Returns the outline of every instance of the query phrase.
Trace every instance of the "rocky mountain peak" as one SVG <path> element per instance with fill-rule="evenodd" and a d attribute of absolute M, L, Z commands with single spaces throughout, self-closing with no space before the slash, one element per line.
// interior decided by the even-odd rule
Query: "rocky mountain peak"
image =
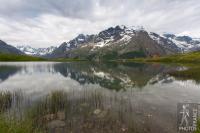
<path fill-rule="evenodd" d="M 28 55 L 38 56 L 42 56 L 47 54 L 51 54 L 50 53 L 57 48 L 55 46 L 51 46 L 46 48 L 34 48 L 28 45 L 22 45 L 15 47 L 24 53 Z"/>
<path fill-rule="evenodd" d="M 52 55 L 55 57 L 66 56 L 66 57 L 70 56 L 71 57 L 76 56 L 80 56 L 80 52 L 83 55 L 92 54 L 96 52 L 100 53 L 102 55 L 107 51 L 115 51 L 116 53 L 120 53 L 131 52 L 134 50 L 139 50 L 143 49 L 142 53 L 138 54 L 143 56 L 145 52 L 147 56 L 148 55 L 155 55 L 153 54 L 160 55 L 169 54 L 183 52 L 192 50 L 192 48 L 196 49 L 196 47 L 200 47 L 200 44 L 198 40 L 195 40 L 190 37 L 186 36 L 177 36 L 173 34 L 166 33 L 162 35 L 153 32 L 149 32 L 145 30 L 142 26 L 133 26 L 129 27 L 122 25 L 116 25 L 118 26 L 110 27 L 102 31 L 97 34 L 88 35 L 80 34 L 76 37 L 68 42 L 62 44 L 59 48 L 54 51 Z M 76 54 L 73 53 L 76 51 Z M 156 49 L 158 49 L 157 51 L 156 53 Z M 146 47 L 148 46 L 149 48 Z"/>

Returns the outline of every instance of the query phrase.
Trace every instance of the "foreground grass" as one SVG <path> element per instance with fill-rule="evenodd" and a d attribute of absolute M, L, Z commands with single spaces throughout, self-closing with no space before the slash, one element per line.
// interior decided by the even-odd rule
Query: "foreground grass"
<path fill-rule="evenodd" d="M 27 119 L 21 121 L 17 120 L 6 120 L 8 119 L 3 116 L 0 116 L 0 133 L 42 133 L 42 131 L 36 128 L 34 128 L 34 121 L 32 119 L 28 118 L 25 118 Z"/>
<path fill-rule="evenodd" d="M 4 111 L 0 113 L 0 133 L 39 133 L 54 132 L 59 130 L 61 132 L 79 132 L 86 133 L 93 132 L 97 133 L 99 132 L 114 133 L 112 132 L 119 133 L 123 132 L 128 133 L 132 133 L 137 130 L 133 125 L 133 119 L 128 120 L 130 121 L 124 122 L 125 118 L 123 115 L 123 108 L 119 105 L 119 110 L 115 111 L 109 110 L 111 109 L 106 109 L 103 103 L 104 95 L 100 92 L 93 92 L 89 95 L 87 97 L 83 97 L 79 99 L 70 99 L 71 93 L 70 95 L 66 92 L 60 91 L 56 91 L 51 93 L 42 99 L 33 104 L 21 108 L 20 104 L 24 102 L 17 101 L 19 107 L 14 107 L 20 109 L 20 112 L 13 113 L 5 115 L 6 110 L 12 109 L 8 107 L 2 106 Z M 13 101 L 19 100 L 20 98 L 21 94 L 10 95 L 10 92 L 0 94 L 3 100 L 5 98 L 2 103 L 9 103 L 10 99 Z M 120 103 L 124 102 L 122 100 Z"/>
<path fill-rule="evenodd" d="M 9 119 L 5 116 L 3 115 L 6 110 L 10 108 L 11 108 L 12 105 L 11 105 L 14 100 L 13 97 L 14 94 L 11 94 L 11 92 L 1 92 L 0 95 L 0 133 L 41 133 L 40 129 L 34 128 L 34 122 L 35 124 L 33 117 L 29 117 L 28 114 L 24 114 L 27 116 L 23 118 L 25 119 L 18 120 L 18 119 L 14 117 L 10 117 Z M 17 100 L 16 98 L 15 101 Z M 18 96 L 19 98 L 19 95 Z"/>
<path fill-rule="evenodd" d="M 30 104 L 24 106 L 23 102 L 24 104 L 23 98 L 19 98 L 22 94 L 15 93 L 14 96 L 10 92 L 0 93 L 3 100 L 1 101 L 4 103 L 9 103 L 11 98 L 12 101 L 16 101 L 18 98 L 17 107 L 14 107 L 21 109 L 15 113 L 8 113 L 9 107 L 2 106 L 2 108 L 5 107 L 4 111 L 0 113 L 0 133 L 43 133 L 61 131 L 59 132 L 64 132 L 99 133 L 149 133 L 149 125 L 144 124 L 142 127 L 137 127 L 137 124 L 133 121 L 137 120 L 134 115 L 131 115 L 132 109 L 125 108 L 126 103 L 127 104 L 126 108 L 131 106 L 127 103 L 127 99 L 118 99 L 121 101 L 115 100 L 121 104 L 117 106 L 110 104 L 114 106 L 109 107 L 106 105 L 104 100 L 105 98 L 103 93 L 94 91 L 86 96 L 88 97 L 81 97 L 77 99 L 72 99 L 71 97 L 73 94 L 62 91 L 55 91 L 40 100 Z M 198 130 L 194 133 L 199 133 L 199 128 Z M 13 108 L 10 107 L 10 110 L 13 110 Z M 23 106 L 20 106 L 21 103 Z M 116 107 L 115 109 L 112 107 Z M 111 101 L 116 98 L 112 99 Z M 200 127 L 200 125 L 197 126 Z"/>

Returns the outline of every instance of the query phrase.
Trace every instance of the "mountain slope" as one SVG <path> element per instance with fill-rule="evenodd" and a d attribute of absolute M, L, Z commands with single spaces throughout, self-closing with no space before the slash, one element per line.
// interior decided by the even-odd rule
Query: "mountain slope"
<path fill-rule="evenodd" d="M 26 46 L 20 45 L 22 46 L 17 46 L 17 50 L 18 49 L 28 55 L 38 56 L 42 56 L 48 54 L 49 54 L 57 47 L 52 46 L 47 48 L 33 48 L 30 46 Z"/>
<path fill-rule="evenodd" d="M 119 58 L 125 58 L 123 59 L 130 58 L 140 57 L 159 56 L 166 55 L 176 53 L 178 50 L 178 48 L 175 49 L 165 48 L 158 44 L 148 36 L 148 33 L 144 31 L 137 31 L 133 36 L 131 35 L 132 36 L 124 35 L 127 37 L 121 36 L 119 36 L 119 39 L 115 39 L 117 37 L 112 37 L 114 38 L 113 40 L 108 43 L 106 43 L 100 42 L 96 44 L 94 43 L 86 44 L 83 46 L 71 50 L 67 53 L 67 57 L 74 58 L 85 58 L 99 60 L 103 59 L 104 60 L 108 59 L 109 60 Z"/>
<path fill-rule="evenodd" d="M 29 56 L 27 55 L 15 54 L 11 53 L 13 54 L 4 53 L 0 53 L 0 61 L 46 61 L 46 59 L 38 57 Z"/>
<path fill-rule="evenodd" d="M 200 53 L 199 51 L 197 52 L 198 51 L 194 52 L 179 54 L 171 55 L 163 57 L 146 58 L 140 58 L 131 60 L 133 59 L 130 59 L 130 61 L 134 61 L 149 62 L 159 62 L 174 63 L 200 63 Z"/>
<path fill-rule="evenodd" d="M 159 35 L 155 35 L 155 32 L 153 36 L 153 34 L 151 34 L 152 39 L 156 40 L 159 44 L 160 40 L 164 39 L 167 40 L 168 43 L 172 43 L 174 44 L 181 49 L 182 52 L 187 52 L 196 51 L 200 49 L 200 39 L 194 39 L 188 36 L 177 36 L 173 34 L 168 34 L 166 33 L 160 36 Z"/>
<path fill-rule="evenodd" d="M 81 58 L 95 60 L 108 59 L 125 58 L 145 57 L 160 56 L 167 55 L 189 51 L 193 49 L 197 49 L 199 42 L 184 36 L 182 37 L 178 37 L 171 34 L 173 37 L 166 34 L 162 35 L 157 34 L 152 32 L 147 32 L 141 27 L 137 27 L 115 26 L 117 27 L 112 27 L 105 30 L 95 35 L 85 35 L 81 34 L 69 42 L 65 42 L 62 44 L 49 55 L 48 56 L 52 58 L 58 58 L 62 57 L 69 58 Z M 186 42 L 189 47 L 185 47 Z"/>
<path fill-rule="evenodd" d="M 22 52 L 16 48 L 10 45 L 9 45 L 6 43 L 0 40 L 0 53 L 11 54 L 17 54 L 21 55 L 25 53 Z"/>

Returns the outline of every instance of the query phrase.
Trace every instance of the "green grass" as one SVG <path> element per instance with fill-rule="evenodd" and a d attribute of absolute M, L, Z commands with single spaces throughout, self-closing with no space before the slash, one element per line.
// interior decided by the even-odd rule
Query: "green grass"
<path fill-rule="evenodd" d="M 20 55 L 10 54 L 6 54 L 0 53 L 0 61 L 45 61 L 46 59 L 38 57 L 29 56 L 25 55 Z"/>
<path fill-rule="evenodd" d="M 200 52 L 193 52 L 189 53 L 179 54 L 167 56 L 161 57 L 143 58 L 139 58 L 124 60 L 117 60 L 119 61 L 126 62 L 130 62 L 147 63 L 161 63 L 165 64 L 172 65 L 184 66 L 188 68 L 189 69 L 178 71 L 171 71 L 167 73 L 169 74 L 180 80 L 193 80 L 197 82 L 198 83 L 200 83 Z"/>
<path fill-rule="evenodd" d="M 23 100 L 18 102 L 19 106 L 20 112 L 12 113 L 8 115 L 3 114 L 7 111 L 0 113 L 0 133 L 41 133 L 45 132 L 50 131 L 51 127 L 48 126 L 51 122 L 56 120 L 60 120 L 65 123 L 66 131 L 73 132 L 81 131 L 88 132 L 116 132 L 114 133 L 122 132 L 122 128 L 130 129 L 126 133 L 131 133 L 137 130 L 132 124 L 133 120 L 134 119 L 130 119 L 131 122 L 124 123 L 124 113 L 122 105 L 127 102 L 123 99 L 120 100 L 121 105 L 117 106 L 116 110 L 112 110 L 105 108 L 104 101 L 104 94 L 100 92 L 95 91 L 87 95 L 76 99 L 70 98 L 73 94 L 68 94 L 68 92 L 60 91 L 56 91 L 51 93 L 42 99 L 34 103 L 35 104 L 31 103 L 27 108 L 20 106 L 24 102 L 22 97 L 19 99 Z M 7 92 L 2 94 L 3 97 L 7 97 L 7 93 L 10 97 L 10 92 Z M 62 113 L 61 120 L 58 114 L 60 111 Z M 17 93 L 17 97 L 22 95 Z M 11 97 L 15 99 L 15 95 Z"/>
<path fill-rule="evenodd" d="M 142 51 L 134 51 L 123 54 L 119 56 L 120 59 L 124 59 L 137 58 L 145 58 L 146 57 L 145 53 L 141 50 Z"/>
<path fill-rule="evenodd" d="M 0 113 L 4 111 L 11 106 L 12 100 L 12 94 L 9 92 L 4 92 L 0 93 Z"/>
<path fill-rule="evenodd" d="M 197 125 L 197 131 L 194 133 L 200 133 L 200 120 L 199 118 Z"/>
<path fill-rule="evenodd" d="M 42 133 L 42 131 L 38 130 L 40 129 L 34 128 L 33 123 L 34 123 L 32 119 L 26 119 L 21 121 L 15 120 L 6 120 L 8 119 L 3 116 L 0 116 L 0 133 Z"/>
<path fill-rule="evenodd" d="M 145 58 L 139 58 L 127 60 L 130 61 L 145 62 L 156 62 L 171 63 L 200 63 L 200 52 L 193 52 L 189 53 L 179 54 L 167 56 L 161 57 Z"/>
<path fill-rule="evenodd" d="M 11 108 L 11 105 L 13 101 L 19 102 L 17 100 L 17 99 L 20 100 L 20 94 L 18 93 L 13 94 L 10 92 L 1 92 L 0 95 L 0 133 L 43 133 L 36 127 L 35 126 L 35 121 L 34 117 L 30 117 L 33 116 L 27 113 L 23 114 L 26 116 L 22 119 L 17 119 L 19 118 L 12 116 L 14 117 L 9 117 L 9 118 L 4 115 L 5 112 Z"/>
<path fill-rule="evenodd" d="M 47 61 L 62 62 L 72 62 L 81 61 L 85 61 L 87 60 L 72 58 L 61 58 L 51 59 L 47 59 L 39 57 L 30 56 L 26 55 L 20 55 L 12 54 L 8 54 L 0 53 L 0 61 Z"/>
<path fill-rule="evenodd" d="M 62 62 L 74 62 L 85 61 L 89 61 L 87 60 L 75 58 L 57 58 L 55 59 L 49 59 L 48 61 Z"/>

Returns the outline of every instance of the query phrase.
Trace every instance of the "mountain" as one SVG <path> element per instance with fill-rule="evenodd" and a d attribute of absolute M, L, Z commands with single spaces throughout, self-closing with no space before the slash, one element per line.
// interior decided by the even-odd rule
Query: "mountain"
<path fill-rule="evenodd" d="M 163 34 L 163 36 L 177 45 L 183 52 L 187 52 L 196 51 L 200 49 L 200 39 L 195 39 L 194 37 L 194 39 L 188 36 L 178 36 L 171 34 Z"/>
<path fill-rule="evenodd" d="M 50 56 L 56 58 L 60 57 L 79 58 L 95 59 L 96 60 L 102 59 L 125 58 L 144 57 L 157 55 L 157 56 L 170 54 L 178 52 L 180 50 L 176 45 L 172 43 L 165 45 L 158 44 L 157 41 L 153 40 L 149 35 L 149 33 L 145 31 L 142 27 L 132 27 L 128 28 L 124 26 L 115 26 L 117 27 L 112 27 L 100 32 L 99 34 L 93 35 L 85 35 L 81 34 L 72 40 L 66 43 L 67 42 L 62 43 L 58 48 L 54 50 Z M 167 42 L 164 38 L 161 42 L 165 43 Z"/>
<path fill-rule="evenodd" d="M 48 54 L 49 54 L 55 49 L 57 48 L 53 46 L 46 48 L 34 48 L 30 46 L 26 45 L 27 46 L 20 45 L 22 46 L 17 46 L 17 50 L 18 49 L 28 55 L 38 56 L 42 56 Z"/>
<path fill-rule="evenodd" d="M 19 55 L 25 54 L 16 48 L 10 45 L 9 45 L 3 41 L 1 39 L 0 42 L 0 53 L 11 54 L 21 54 Z"/>
<path fill-rule="evenodd" d="M 118 58 L 122 59 L 140 57 L 145 57 L 160 56 L 167 55 L 189 51 L 197 50 L 200 46 L 199 41 L 186 36 L 178 36 L 171 34 L 167 34 L 161 35 L 151 32 L 146 31 L 143 27 L 135 27 L 117 26 L 115 27 L 111 27 L 94 35 L 86 35 L 80 34 L 75 38 L 68 42 L 64 42 L 49 55 L 48 56 L 52 58 L 66 57 L 67 58 L 79 58 L 95 60 L 108 59 L 114 59 Z"/>

